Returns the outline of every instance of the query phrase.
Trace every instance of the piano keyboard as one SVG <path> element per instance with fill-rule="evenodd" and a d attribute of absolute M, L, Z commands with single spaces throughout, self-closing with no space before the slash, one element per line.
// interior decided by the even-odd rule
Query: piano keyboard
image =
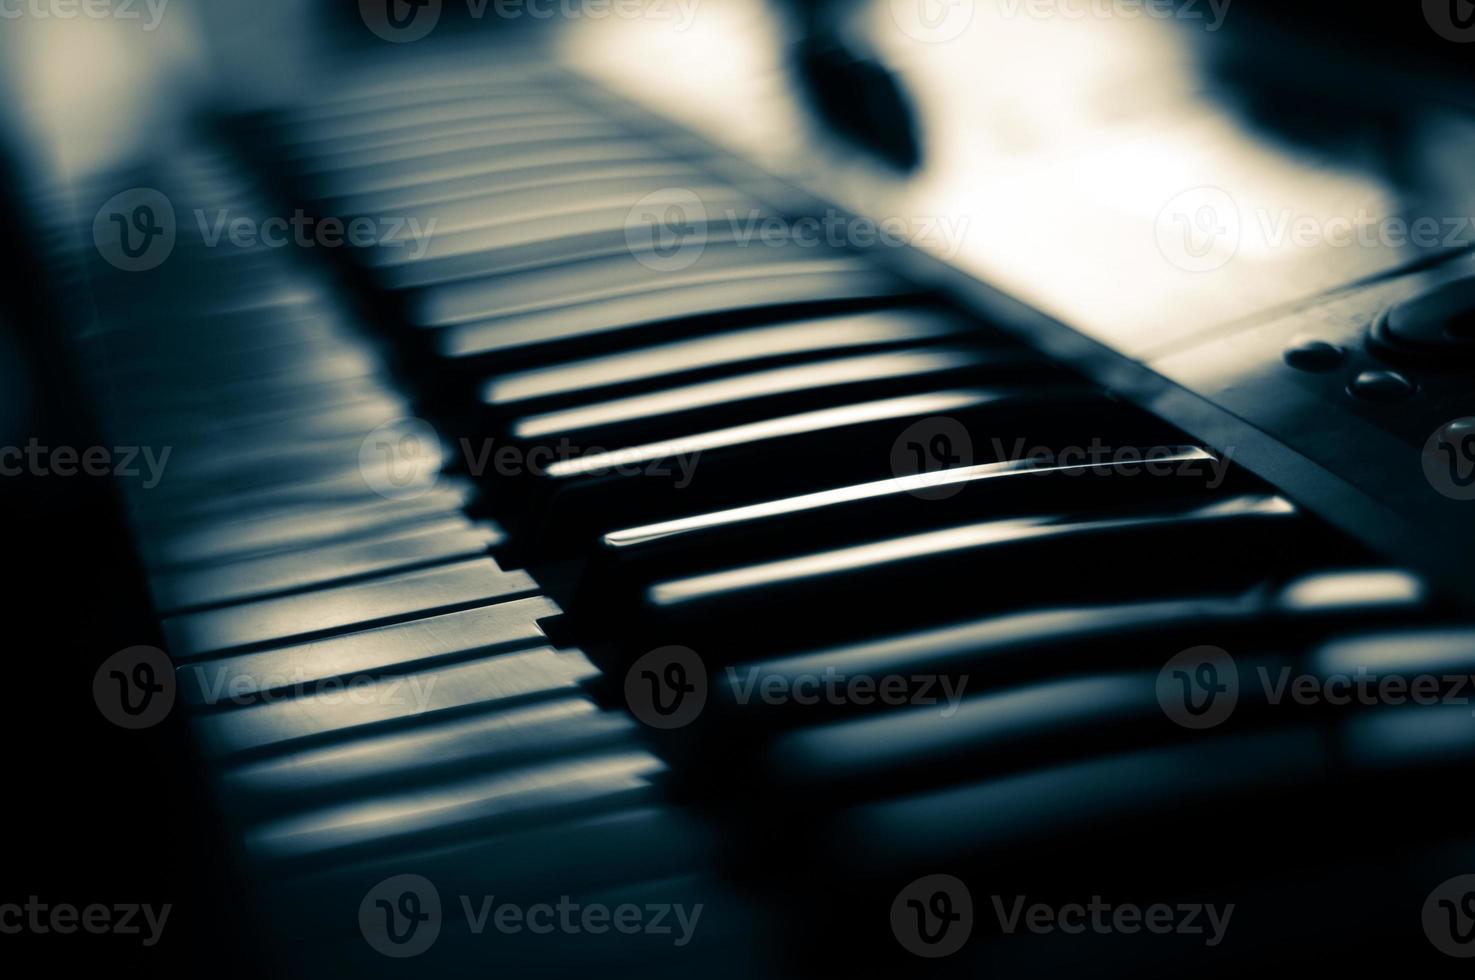
<path fill-rule="evenodd" d="M 1417 927 L 1418 902 L 1387 886 L 1410 855 L 1469 853 L 1458 822 L 1377 802 L 1378 793 L 1423 793 L 1470 758 L 1469 709 L 1267 704 L 1256 672 L 1475 670 L 1475 632 L 1406 572 L 1382 565 L 1222 455 L 1016 343 L 867 250 L 798 241 L 792 201 L 740 178 L 723 153 L 665 129 L 575 77 L 547 71 L 455 81 L 393 79 L 253 120 L 247 147 L 211 141 L 116 186 L 157 187 L 180 215 L 178 245 L 157 271 L 94 271 L 99 310 L 86 344 L 118 443 L 175 447 L 159 486 L 128 486 L 128 506 L 189 719 L 274 956 L 291 975 L 550 972 L 800 976 L 841 966 L 919 970 L 887 923 L 898 889 L 926 874 L 949 873 L 971 884 L 978 928 L 964 955 L 992 971 L 1092 964 L 1099 976 L 1150 973 L 1182 951 L 1176 945 L 1051 947 L 987 927 L 990 894 L 1106 894 L 1126 880 L 1139 900 L 1218 896 L 1239 904 L 1238 928 L 1203 973 L 1229 972 L 1292 934 L 1347 951 Z M 703 904 L 689 944 L 650 934 L 476 934 L 456 898 L 493 894 L 504 901 Z M 207 244 L 194 212 L 261 220 L 298 209 L 321 218 L 411 219 L 433 232 L 421 253 L 391 242 L 341 249 Z M 443 905 L 438 939 L 414 960 L 384 956 L 360 935 L 360 905 L 379 882 L 410 873 L 432 881 Z M 1209 731 L 1176 723 L 1163 706 L 1161 672 L 1174 655 L 1206 644 L 1231 652 L 1241 700 L 1232 719 Z M 869 696 L 763 698 L 832 676 L 900 680 L 904 704 Z M 702 691 L 699 715 L 678 726 L 631 692 L 676 675 Z M 1325 851 L 1364 844 L 1375 833 L 1379 895 L 1336 880 Z M 702 246 L 693 256 L 631 218 L 652 202 L 700 202 L 676 219 Z M 1170 468 L 1169 477 L 1071 455 L 1093 444 Z M 776 242 L 740 241 L 727 212 L 787 229 Z M 1349 907 L 1307 906 L 1312 882 L 1347 888 Z"/>

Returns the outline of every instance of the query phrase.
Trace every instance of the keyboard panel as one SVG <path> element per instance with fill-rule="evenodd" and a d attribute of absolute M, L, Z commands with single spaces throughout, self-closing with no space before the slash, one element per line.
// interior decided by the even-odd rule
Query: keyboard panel
<path fill-rule="evenodd" d="M 710 924 L 690 946 L 602 937 L 479 936 L 454 917 L 416 969 L 591 967 L 655 974 L 810 975 L 817 964 L 915 968 L 883 924 L 899 886 L 940 868 L 1053 887 L 1166 881 L 1162 894 L 1272 894 L 1287 868 L 1276 849 L 1255 852 L 1284 798 L 1331 819 L 1360 793 L 1460 766 L 1469 744 L 1432 712 L 1271 705 L 1256 697 L 1258 671 L 1464 668 L 1470 630 L 1418 577 L 1386 565 L 1217 452 L 1041 356 L 862 249 L 708 238 L 694 263 L 675 268 L 631 230 L 644 198 L 681 181 L 705 207 L 787 216 L 791 204 L 725 179 L 710 151 L 662 142 L 633 120 L 597 113 L 577 78 L 544 78 L 489 101 L 476 84 L 354 94 L 255 120 L 256 147 L 208 146 L 150 175 L 181 211 L 228 207 L 259 217 L 300 206 L 316 217 L 392 216 L 446 226 L 418 258 L 380 244 L 334 250 L 213 247 L 184 224 L 170 261 L 144 278 L 99 266 L 100 334 L 124 356 L 96 367 L 119 397 L 118 439 L 175 449 L 158 487 L 124 486 L 192 729 L 267 921 L 302 976 L 324 968 L 387 976 L 397 964 L 365 946 L 353 913 L 381 880 L 423 874 L 444 894 L 704 904 Z M 1241 700 L 1228 728 L 1202 733 L 1164 708 L 1164 662 L 1206 644 L 1228 648 Z M 698 716 L 672 725 L 656 689 L 675 664 L 706 688 Z M 870 679 L 870 696 L 754 698 L 832 675 Z M 1262 913 L 1219 966 L 1237 968 L 1279 940 Z M 1175 857 L 1205 833 L 1234 838 L 1196 879 Z M 1007 955 L 1008 937 L 979 935 L 970 963 Z M 1102 975 L 1131 975 L 1139 962 L 1121 954 L 1098 962 Z M 179 290 L 156 316 L 137 316 L 161 289 Z M 1126 852 L 1141 860 L 1129 878 L 1112 861 Z M 1116 453 L 1104 463 L 1080 455 L 1098 445 Z M 844 941 L 817 950 L 815 929 Z M 899 700 L 873 693 L 897 678 Z"/>

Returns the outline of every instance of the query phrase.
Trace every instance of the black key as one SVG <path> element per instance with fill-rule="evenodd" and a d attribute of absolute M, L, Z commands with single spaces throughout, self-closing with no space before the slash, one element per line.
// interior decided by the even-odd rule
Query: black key
<path fill-rule="evenodd" d="M 864 718 L 808 727 L 780 734 L 763 744 L 744 781 L 765 795 L 818 797 L 826 807 L 844 800 L 891 795 L 1013 771 L 1054 765 L 1146 744 L 1177 741 L 1195 734 L 1177 725 L 1164 713 L 1158 699 L 1157 671 L 1068 677 L 1014 689 L 966 696 L 967 683 L 942 684 L 925 695 L 937 701 Z"/>
<path fill-rule="evenodd" d="M 888 310 L 842 315 L 731 331 L 495 376 L 481 386 L 481 400 L 494 416 L 505 416 L 529 406 L 541 410 L 663 387 L 673 382 L 699 381 L 711 377 L 831 355 L 928 342 L 980 329 L 961 318 L 925 309 Z"/>
<path fill-rule="evenodd" d="M 428 240 L 415 248 L 380 249 L 367 261 L 381 269 L 376 275 L 391 275 L 406 265 L 423 264 L 433 270 L 427 279 L 444 289 L 418 295 L 412 310 L 414 323 L 434 326 L 440 323 L 434 310 L 442 300 L 470 292 L 495 295 L 495 291 L 471 280 L 476 276 L 502 276 L 516 271 L 520 277 L 493 280 L 504 288 L 536 287 L 539 279 L 563 274 L 570 264 L 583 259 L 613 259 L 623 263 L 628 276 L 651 279 L 652 270 L 631 260 L 638 248 L 628 231 L 634 200 L 589 199 L 508 216 L 507 220 L 472 224 L 474 214 L 446 229 L 436 224 L 433 235 L 427 222 L 417 218 Z M 738 192 L 718 185 L 698 184 L 693 188 L 708 208 L 747 211 L 755 205 Z M 714 218 L 695 219 L 680 233 L 700 236 L 711 248 L 734 239 L 735 233 Z M 597 287 L 600 278 L 596 267 L 587 267 L 587 282 L 575 282 L 572 292 L 591 292 Z M 474 316 L 491 315 L 477 311 Z"/>
<path fill-rule="evenodd" d="M 1085 463 L 1063 466 L 1041 457 L 968 466 L 841 487 L 607 532 L 574 606 L 594 625 L 619 621 L 616 610 L 638 601 L 638 591 L 657 580 L 740 563 L 779 559 L 800 549 L 817 550 L 954 525 L 968 519 L 1026 517 L 1047 509 L 1078 511 L 1198 496 L 1207 500 L 1206 483 L 1212 486 L 1214 457 L 1199 448 L 1165 448 L 1154 457 L 1151 450 L 1139 454 L 1179 469 L 1175 477 L 1145 479 L 1130 467 Z"/>
<path fill-rule="evenodd" d="M 1268 556 L 1294 547 L 1298 513 L 1288 501 L 1274 496 L 1248 495 L 1221 500 L 1092 513 L 1089 517 L 1056 516 L 989 521 L 721 570 L 655 583 L 644 592 L 652 634 L 690 636 L 690 645 L 721 657 L 761 639 L 769 621 L 786 622 L 782 643 L 832 636 L 856 636 L 875 629 L 896 629 L 1041 599 L 1066 603 L 1129 598 L 1146 590 L 1187 593 L 1218 587 L 1227 591 L 1248 586 L 1247 576 L 1262 577 Z M 1121 555 L 1134 556 L 1131 574 L 1125 574 L 1119 564 Z M 1218 556 L 1225 565 L 1188 560 L 1210 554 Z"/>
<path fill-rule="evenodd" d="M 837 676 L 965 678 L 974 692 L 1077 674 L 1161 666 L 1171 654 L 1201 643 L 1206 636 L 1226 651 L 1260 647 L 1268 631 L 1283 649 L 1300 649 L 1335 630 L 1411 617 L 1427 610 L 1421 584 L 1398 571 L 1353 571 L 1320 572 L 1294 580 L 1275 592 L 1258 585 L 1245 592 L 1180 596 L 1160 594 L 1136 596 L 1127 602 L 1072 606 L 1043 603 L 1036 608 L 1006 612 L 963 622 L 927 625 L 919 630 L 767 659 L 742 658 L 733 675 L 725 671 L 714 677 L 710 705 L 746 726 L 771 730 L 864 711 L 858 705 L 766 705 L 745 697 L 735 684 L 755 674 L 788 691 L 803 685 L 800 678 Z"/>
<path fill-rule="evenodd" d="M 769 320 L 843 309 L 847 303 L 912 294 L 912 288 L 859 264 L 833 263 L 827 268 L 813 269 L 797 264 L 781 273 L 727 281 L 648 291 L 635 295 L 511 315 L 484 322 L 474 321 L 437 330 L 432 341 L 437 352 L 449 361 L 469 365 L 459 370 L 493 362 L 502 368 L 522 368 L 629 348 L 648 339 L 666 339 L 712 332 L 761 316 Z"/>
<path fill-rule="evenodd" d="M 436 256 L 464 254 L 480 249 L 471 231 L 517 225 L 563 215 L 574 215 L 603 210 L 621 209 L 621 223 L 641 198 L 673 187 L 670 174 L 631 176 L 592 174 L 577 183 L 564 182 L 504 190 L 437 204 L 422 204 L 406 211 L 425 227 L 434 229 Z M 734 188 L 687 170 L 688 179 L 680 186 L 701 198 L 715 202 L 745 201 Z M 381 257 L 385 265 L 400 264 L 406 258 L 395 252 Z M 623 227 L 618 221 L 609 227 Z"/>
<path fill-rule="evenodd" d="M 840 812 L 826 829 L 824 849 L 840 866 L 867 867 L 876 873 L 885 868 L 953 867 L 955 862 L 987 853 L 1028 859 L 1042 842 L 1068 840 L 1084 847 L 1128 826 L 1140 830 L 1188 821 L 1191 815 L 1228 798 L 1254 799 L 1282 814 L 1281 792 L 1297 789 L 1309 791 L 1323 781 L 1327 763 L 1324 735 L 1310 726 L 1263 733 L 1202 738 L 1189 743 L 1088 760 L 865 805 Z"/>
<path fill-rule="evenodd" d="M 642 263 L 640 256 L 629 253 L 609 258 L 569 263 L 545 269 L 450 284 L 415 294 L 409 303 L 412 322 L 417 326 L 435 328 L 477 323 L 488 338 L 515 332 L 499 328 L 501 322 L 520 314 L 597 304 L 601 305 L 678 289 L 732 283 L 756 283 L 760 289 L 763 280 L 795 275 L 849 272 L 868 268 L 859 258 L 835 251 L 815 252 L 795 246 L 781 248 L 728 245 L 706 248 L 689 267 L 669 270 Z M 608 230 L 623 239 L 628 206 L 615 209 Z"/>
<path fill-rule="evenodd" d="M 1030 353 L 1011 349 L 993 350 L 970 347 L 937 347 L 862 355 L 775 368 L 671 388 L 659 389 L 619 399 L 583 404 L 517 419 L 509 429 L 510 438 L 522 443 L 545 443 L 566 438 L 578 446 L 639 444 L 698 430 L 722 428 L 749 420 L 959 383 L 1003 383 L 1013 378 L 1048 379 L 1054 371 Z"/>
<path fill-rule="evenodd" d="M 834 486 L 895 477 L 894 452 L 899 439 L 911 426 L 928 419 L 947 418 L 968 431 L 988 432 L 1006 454 L 1018 440 L 1027 446 L 1047 445 L 1062 432 L 1078 435 L 1082 418 L 1107 426 L 1122 408 L 1084 388 L 952 388 L 836 406 L 597 452 L 582 446 L 567 447 L 570 457 L 546 465 L 546 478 L 504 488 L 502 502 L 533 550 L 558 555 L 570 547 L 593 548 L 595 535 L 684 513 L 744 505 Z M 991 458 L 993 443 L 975 448 L 976 455 Z M 525 485 L 525 498 L 511 497 Z"/>

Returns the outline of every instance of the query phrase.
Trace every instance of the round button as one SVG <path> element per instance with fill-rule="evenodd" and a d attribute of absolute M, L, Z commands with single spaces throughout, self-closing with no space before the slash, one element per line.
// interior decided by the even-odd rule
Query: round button
<path fill-rule="evenodd" d="M 1284 359 L 1289 366 L 1301 370 L 1311 372 L 1326 372 L 1338 367 L 1346 360 L 1347 352 L 1345 348 L 1329 342 L 1313 338 L 1296 338 L 1292 346 L 1284 352 Z"/>
<path fill-rule="evenodd" d="M 1370 338 L 1375 346 L 1390 356 L 1436 363 L 1461 364 L 1475 360 L 1475 277 L 1451 283 L 1409 300 L 1396 304 L 1379 317 L 1371 329 Z"/>
<path fill-rule="evenodd" d="M 1416 384 L 1398 372 L 1382 370 L 1372 370 L 1360 373 L 1351 383 L 1348 389 L 1351 394 L 1364 400 L 1385 404 L 1403 401 L 1412 396 L 1416 390 Z"/>

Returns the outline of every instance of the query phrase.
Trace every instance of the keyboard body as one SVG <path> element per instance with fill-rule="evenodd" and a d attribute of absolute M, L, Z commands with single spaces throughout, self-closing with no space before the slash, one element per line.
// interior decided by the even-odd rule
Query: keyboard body
<path fill-rule="evenodd" d="M 1056 171 L 1016 175 L 961 252 L 855 241 L 855 222 L 924 214 L 858 163 L 821 179 L 785 163 L 770 130 L 716 134 L 640 92 L 638 58 L 611 76 L 587 53 L 572 67 L 510 46 L 489 66 L 483 50 L 361 55 L 308 99 L 193 121 L 186 146 L 82 183 L 60 223 L 85 246 L 68 267 L 76 346 L 112 442 L 170 449 L 159 476 L 119 482 L 187 733 L 264 959 L 284 975 L 810 976 L 864 970 L 1021 977 L 1070 968 L 1099 976 L 1240 975 L 1250 964 L 1448 966 L 1419 913 L 1475 856 L 1460 808 L 1426 803 L 1460 778 L 1470 747 L 1468 704 L 1324 697 L 1343 677 L 1458 678 L 1475 670 L 1462 551 L 1471 523 L 1424 468 L 1425 436 L 1467 411 L 1468 390 L 1450 375 L 1418 373 L 1419 400 L 1390 406 L 1348 394 L 1358 375 L 1389 366 L 1361 337 L 1382 309 L 1467 274 L 1468 256 L 1359 257 L 1369 269 L 1277 265 L 1265 292 L 1245 293 L 1258 270 L 1239 265 L 1211 285 L 1173 264 L 1146 283 L 1129 248 L 1102 270 L 1100 241 L 1142 242 L 1095 203 L 1044 189 L 1075 185 Z M 1174 919 L 1172 929 L 1020 927 L 1010 907 L 1233 908 L 1223 933 Z M 1044 278 L 1026 223 L 1061 226 L 1065 212 L 1089 229 Z M 1315 339 L 1344 349 L 1333 371 L 1298 369 L 1286 353 Z M 1238 301 L 1165 337 L 1168 304 L 1209 305 Z M 938 946 L 925 912 L 966 916 L 956 950 Z M 1000 224 L 1009 196 L 1032 203 Z"/>

